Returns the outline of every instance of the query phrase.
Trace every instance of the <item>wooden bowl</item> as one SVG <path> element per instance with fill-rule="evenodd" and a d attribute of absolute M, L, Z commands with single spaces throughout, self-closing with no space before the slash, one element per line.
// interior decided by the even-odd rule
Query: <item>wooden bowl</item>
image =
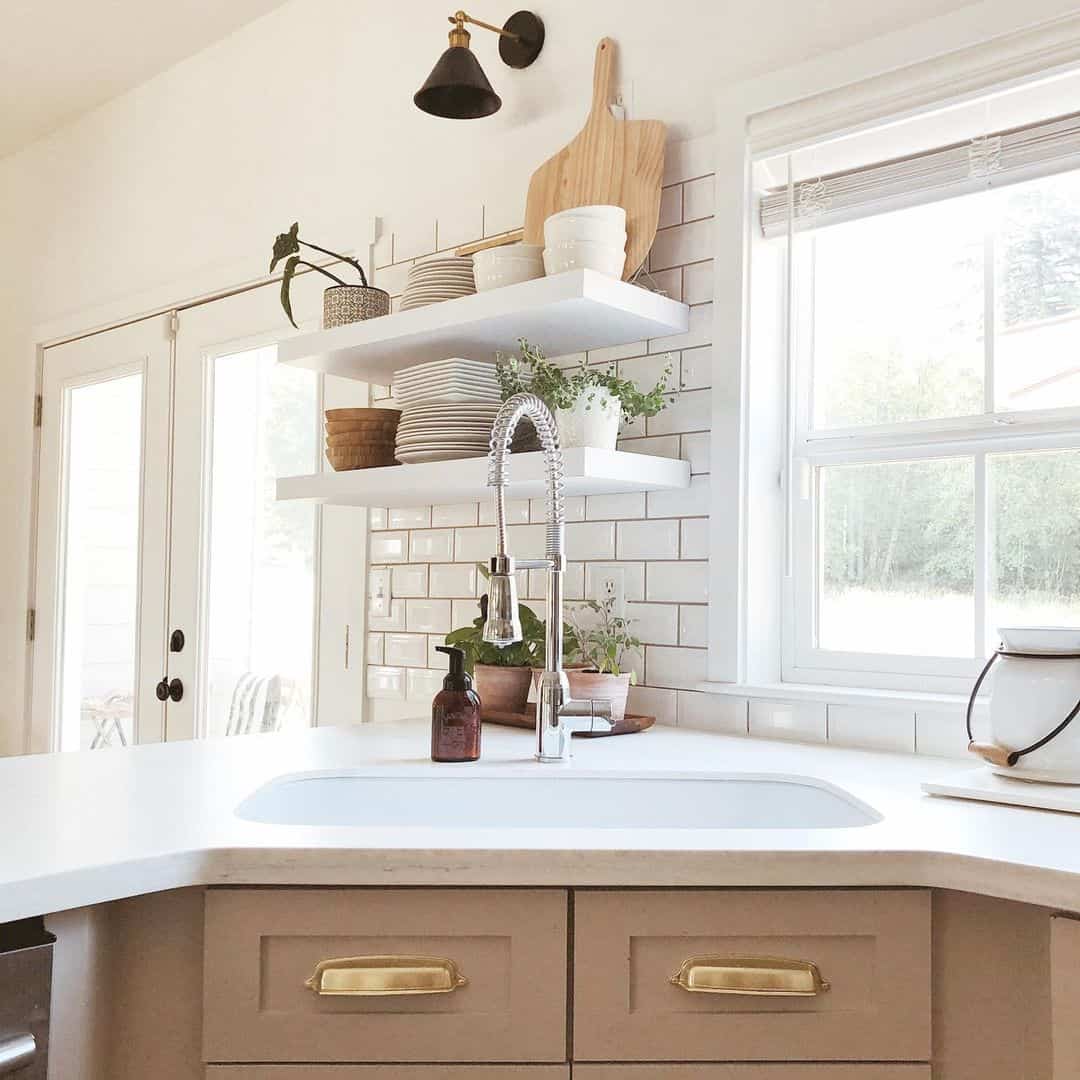
<path fill-rule="evenodd" d="M 386 448 L 352 447 L 328 447 L 325 452 L 329 463 L 335 471 L 349 471 L 359 469 L 394 466 L 398 464 L 394 457 L 394 449 L 392 445 Z"/>
<path fill-rule="evenodd" d="M 324 426 L 327 434 L 336 434 L 348 432 L 368 432 L 374 435 L 388 434 L 392 438 L 397 431 L 398 425 L 396 421 L 388 421 L 340 420 L 336 421 L 326 421 Z"/>
<path fill-rule="evenodd" d="M 341 421 L 345 420 L 362 421 L 377 421 L 397 423 L 400 418 L 401 410 L 392 408 L 338 408 L 325 410 L 325 421 Z"/>
<path fill-rule="evenodd" d="M 387 434 L 373 433 L 365 431 L 351 432 L 347 431 L 334 434 L 328 434 L 325 439 L 327 448 L 348 447 L 354 447 L 358 449 L 367 448 L 373 451 L 393 450 L 395 443 L 395 436 L 393 432 Z"/>

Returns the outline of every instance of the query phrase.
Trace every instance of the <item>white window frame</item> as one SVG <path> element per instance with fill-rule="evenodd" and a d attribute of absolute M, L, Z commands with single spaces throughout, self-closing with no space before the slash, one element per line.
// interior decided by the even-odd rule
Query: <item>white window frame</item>
<path fill-rule="evenodd" d="M 808 559 L 814 552 L 795 540 L 808 526 L 792 517 L 796 438 L 805 435 L 787 391 L 794 377 L 790 326 L 764 327 L 756 316 L 764 303 L 774 310 L 788 288 L 783 263 L 755 230 L 754 164 L 769 158 L 1080 67 L 1080 16 L 1065 4 L 1034 0 L 1021 11 L 1007 0 L 987 1 L 726 90 L 718 99 L 715 240 L 717 252 L 714 315 L 713 466 L 708 681 L 700 688 L 724 693 L 793 692 L 812 682 L 809 669 L 783 661 L 797 645 L 789 564 L 797 557 Z M 906 696 L 917 690 L 957 695 L 969 687 L 968 667 L 946 660 L 935 677 L 869 670 L 847 662 L 816 682 L 853 689 L 876 688 Z M 1014 440 L 1025 449 L 1077 446 L 1073 409 L 1060 416 L 1025 414 L 995 448 L 1008 449 Z M 952 421 L 934 422 L 917 436 L 937 447 L 946 442 L 958 454 L 967 439 L 975 453 L 983 453 L 992 418 L 983 417 L 960 432 Z M 861 431 L 860 453 L 888 456 L 890 431 Z M 799 442 L 798 449 L 823 461 L 828 445 L 816 439 L 813 447 Z M 1072 433 L 1054 428 L 1072 422 Z"/>

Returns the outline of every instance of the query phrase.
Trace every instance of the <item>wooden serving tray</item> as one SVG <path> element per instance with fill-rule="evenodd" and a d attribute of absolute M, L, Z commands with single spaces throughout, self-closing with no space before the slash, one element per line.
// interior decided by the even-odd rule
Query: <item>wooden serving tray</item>
<path fill-rule="evenodd" d="M 657 717 L 627 713 L 611 732 L 576 732 L 574 736 L 589 738 L 607 737 L 642 732 L 653 726 Z M 498 710 L 481 709 L 481 721 L 506 726 L 510 726 L 529 729 L 535 729 L 536 724 L 535 713 L 531 710 L 525 713 L 520 713 Z"/>

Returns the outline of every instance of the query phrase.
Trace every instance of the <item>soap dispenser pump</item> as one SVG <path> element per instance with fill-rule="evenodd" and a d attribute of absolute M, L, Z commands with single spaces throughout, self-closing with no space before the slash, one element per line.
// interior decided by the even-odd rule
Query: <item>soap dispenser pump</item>
<path fill-rule="evenodd" d="M 437 762 L 471 762 L 479 759 L 481 738 L 480 698 L 473 688 L 472 681 L 464 668 L 464 653 L 460 648 L 440 646 L 436 650 L 449 656 L 449 671 L 443 682 L 443 688 L 434 698 L 432 708 L 431 759 Z"/>

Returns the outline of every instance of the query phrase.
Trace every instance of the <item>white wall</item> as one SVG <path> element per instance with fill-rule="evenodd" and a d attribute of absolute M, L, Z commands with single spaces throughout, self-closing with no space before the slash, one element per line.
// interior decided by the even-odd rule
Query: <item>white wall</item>
<path fill-rule="evenodd" d="M 473 45 L 505 104 L 495 118 L 465 123 L 434 119 L 415 110 L 410 99 L 445 44 L 447 4 L 430 0 L 384 5 L 344 0 L 296 0 L 27 150 L 0 161 L 0 219 L 6 257 L 0 264 L 0 436 L 6 466 L 0 473 L 0 706 L 0 753 L 21 750 L 25 650 L 23 640 L 30 525 L 31 427 L 36 330 L 86 328 L 262 274 L 269 239 L 298 217 L 310 236 L 343 246 L 366 234 L 369 217 L 382 214 L 389 228 L 406 229 L 411 216 L 468 196 L 514 224 L 520 221 L 527 179 L 534 167 L 575 133 L 585 115 L 595 40 L 607 33 L 620 45 L 620 81 L 634 116 L 663 118 L 677 140 L 710 131 L 716 88 L 964 6 L 957 0 L 823 0 L 752 5 L 724 0 L 676 0 L 660 6 L 640 0 L 536 0 L 547 29 L 546 50 L 533 69 L 515 73 L 498 64 L 493 38 L 478 30 Z M 492 20 L 508 13 L 495 9 L 479 12 Z"/>

